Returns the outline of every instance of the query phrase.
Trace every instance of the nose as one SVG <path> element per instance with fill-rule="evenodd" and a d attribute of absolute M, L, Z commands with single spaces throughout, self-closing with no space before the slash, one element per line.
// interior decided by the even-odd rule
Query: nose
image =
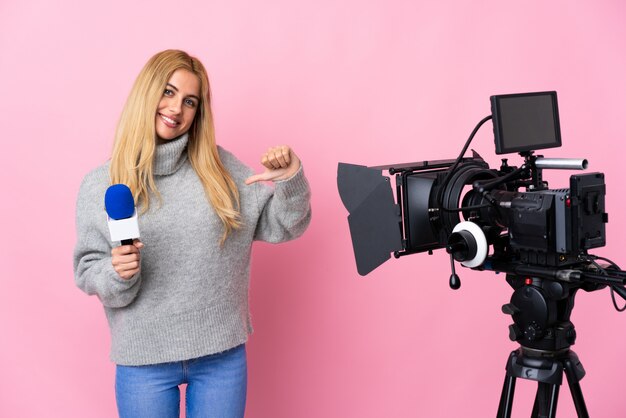
<path fill-rule="evenodd" d="M 171 100 L 168 107 L 171 113 L 172 112 L 174 114 L 179 114 L 181 111 L 182 105 L 182 101 L 176 100 Z"/>

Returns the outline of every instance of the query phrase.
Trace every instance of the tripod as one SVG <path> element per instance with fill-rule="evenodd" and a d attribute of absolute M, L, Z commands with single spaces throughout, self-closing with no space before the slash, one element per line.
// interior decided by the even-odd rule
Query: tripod
<path fill-rule="evenodd" d="M 575 343 L 576 333 L 573 325 L 569 320 L 574 304 L 574 296 L 580 285 L 559 282 L 533 277 L 534 278 L 508 274 L 507 281 L 515 289 L 510 303 L 503 306 L 501 311 L 512 316 L 514 323 L 509 328 L 511 340 L 520 342 L 520 347 L 512 352 L 507 361 L 505 379 L 498 409 L 497 418 L 510 418 L 512 408 L 516 379 L 520 378 L 537 381 L 538 385 L 531 418 L 555 418 L 560 385 L 565 372 L 576 410 L 579 418 L 589 418 L 579 381 L 585 376 L 585 371 L 577 356 L 569 347 Z"/>
<path fill-rule="evenodd" d="M 562 382 L 563 370 L 565 372 L 578 417 L 587 418 L 589 417 L 579 382 L 584 376 L 585 372 L 576 354 L 568 348 L 562 352 L 548 353 L 537 352 L 521 347 L 510 354 L 506 367 L 506 374 L 497 415 L 498 418 L 510 418 L 512 408 L 516 378 L 530 379 L 538 381 L 538 386 L 531 418 L 555 418 L 559 392 L 559 388 Z"/>

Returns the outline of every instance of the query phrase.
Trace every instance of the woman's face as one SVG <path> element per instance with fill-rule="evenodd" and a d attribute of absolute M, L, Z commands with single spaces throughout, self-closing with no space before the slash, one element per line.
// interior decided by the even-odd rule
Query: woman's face
<path fill-rule="evenodd" d="M 158 105 L 155 124 L 157 137 L 161 140 L 170 140 L 178 137 L 187 132 L 190 128 L 194 119 L 200 100 L 200 83 L 198 77 L 189 71 L 184 69 L 178 69 L 171 76 L 166 86 L 161 99 Z"/>

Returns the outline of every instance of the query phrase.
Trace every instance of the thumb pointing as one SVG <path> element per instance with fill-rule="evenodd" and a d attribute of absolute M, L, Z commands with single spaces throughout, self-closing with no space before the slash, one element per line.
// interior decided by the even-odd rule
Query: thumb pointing
<path fill-rule="evenodd" d="M 256 174 L 249 177 L 245 180 L 245 184 L 248 185 L 261 181 L 266 180 L 265 177 L 265 173 L 260 173 L 262 174 Z"/>

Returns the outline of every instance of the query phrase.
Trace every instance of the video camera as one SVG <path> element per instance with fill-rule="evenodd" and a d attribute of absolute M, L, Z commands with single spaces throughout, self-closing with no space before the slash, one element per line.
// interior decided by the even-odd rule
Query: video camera
<path fill-rule="evenodd" d="M 606 245 L 605 225 L 608 221 L 605 205 L 606 190 L 603 173 L 576 174 L 570 177 L 569 188 L 549 189 L 543 178 L 543 169 L 585 170 L 589 163 L 584 159 L 545 158 L 533 154 L 536 150 L 562 146 L 556 92 L 544 92 L 491 96 L 492 114 L 482 120 L 474 130 L 457 160 L 428 161 L 371 167 L 340 163 L 338 169 L 338 187 L 343 203 L 350 213 L 348 219 L 358 271 L 361 275 L 366 275 L 390 258 L 390 252 L 396 257 L 444 248 L 460 263 L 469 268 L 493 269 L 495 262 L 499 267 L 521 265 L 561 269 L 587 260 L 587 250 Z M 518 153 L 525 159 L 521 167 L 509 166 L 508 159 L 503 159 L 499 169 L 492 169 L 476 152 L 469 158 L 462 157 L 478 129 L 489 119 L 493 119 L 496 154 Z M 381 174 L 383 170 L 395 175 L 397 204 L 389 186 L 389 178 Z M 488 246 L 493 246 L 494 253 L 488 258 Z"/>
<path fill-rule="evenodd" d="M 555 413 L 558 390 L 565 369 L 579 416 L 588 416 L 579 383 L 585 373 L 575 353 L 568 348 L 575 343 L 576 333 L 570 319 L 577 290 L 593 291 L 609 286 L 614 306 L 618 310 L 614 292 L 626 300 L 626 273 L 610 260 L 589 254 L 588 250 L 605 246 L 608 216 L 605 210 L 606 187 L 603 173 L 571 174 L 568 188 L 549 189 L 542 172 L 547 169 L 585 170 L 589 163 L 584 159 L 544 158 L 535 151 L 562 146 L 556 91 L 491 96 L 491 114 L 478 122 L 457 159 L 385 165 L 372 167 L 342 163 L 338 167 L 338 191 L 349 214 L 348 219 L 358 273 L 365 276 L 392 256 L 398 257 L 445 248 L 450 255 L 451 267 L 450 286 L 455 290 L 461 286 L 455 270 L 455 261 L 468 268 L 506 273 L 507 281 L 514 290 L 511 302 L 501 307 L 504 313 L 512 316 L 513 323 L 509 328 L 509 339 L 519 342 L 520 348 L 512 353 L 507 364 L 507 374 L 498 413 L 499 417 L 510 417 L 515 377 L 539 381 L 534 411 L 543 414 Z M 463 157 L 476 133 L 487 120 L 493 120 L 496 154 L 518 153 L 523 159 L 521 166 L 510 166 L 504 157 L 498 170 L 492 169 L 475 150 L 469 158 Z M 395 201 L 389 177 L 382 175 L 385 170 L 395 178 Z"/>

